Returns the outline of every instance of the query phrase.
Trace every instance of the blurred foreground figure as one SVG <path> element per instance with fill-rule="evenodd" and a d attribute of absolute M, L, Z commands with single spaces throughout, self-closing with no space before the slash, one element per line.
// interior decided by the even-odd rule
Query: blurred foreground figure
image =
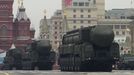
<path fill-rule="evenodd" d="M 32 70 L 36 69 L 41 70 L 52 70 L 52 67 L 55 62 L 55 52 L 51 50 L 51 46 L 49 41 L 47 40 L 40 40 L 36 41 L 32 41 L 34 42 L 28 46 L 27 47 L 26 51 L 22 51 L 21 49 L 16 48 L 8 50 L 8 51 L 5 58 L 4 63 L 4 68 L 2 69 L 6 70 L 10 70 L 14 69 L 19 70 Z"/>

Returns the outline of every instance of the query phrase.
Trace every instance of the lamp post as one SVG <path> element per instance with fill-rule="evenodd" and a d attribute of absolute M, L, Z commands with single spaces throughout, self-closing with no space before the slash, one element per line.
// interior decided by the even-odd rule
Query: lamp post
<path fill-rule="evenodd" d="M 129 19 L 133 20 L 131 21 L 129 26 L 127 27 L 130 29 L 131 39 L 131 53 L 134 54 L 134 16 L 130 16 Z"/>

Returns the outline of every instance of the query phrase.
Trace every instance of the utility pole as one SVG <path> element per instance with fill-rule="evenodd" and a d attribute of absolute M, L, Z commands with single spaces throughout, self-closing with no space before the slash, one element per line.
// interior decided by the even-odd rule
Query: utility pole
<path fill-rule="evenodd" d="M 67 14 L 64 10 L 63 13 L 63 35 L 64 33 L 65 35 L 68 30 L 68 25 L 67 18 Z"/>

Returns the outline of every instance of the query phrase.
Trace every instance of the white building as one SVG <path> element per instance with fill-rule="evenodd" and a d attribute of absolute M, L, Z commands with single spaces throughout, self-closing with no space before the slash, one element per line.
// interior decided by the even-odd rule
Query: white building
<path fill-rule="evenodd" d="M 63 34 L 63 30 L 61 29 L 63 29 L 63 25 L 62 12 L 61 10 L 57 10 L 51 18 L 50 21 L 51 19 L 50 32 L 50 39 L 52 44 L 52 48 L 56 50 L 58 50 L 58 48 L 61 43 Z"/>

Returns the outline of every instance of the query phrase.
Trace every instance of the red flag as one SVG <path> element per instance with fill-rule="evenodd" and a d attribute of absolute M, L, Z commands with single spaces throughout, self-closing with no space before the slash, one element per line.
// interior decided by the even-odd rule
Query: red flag
<path fill-rule="evenodd" d="M 72 0 L 64 0 L 65 4 L 65 6 L 70 6 L 72 4 Z"/>

